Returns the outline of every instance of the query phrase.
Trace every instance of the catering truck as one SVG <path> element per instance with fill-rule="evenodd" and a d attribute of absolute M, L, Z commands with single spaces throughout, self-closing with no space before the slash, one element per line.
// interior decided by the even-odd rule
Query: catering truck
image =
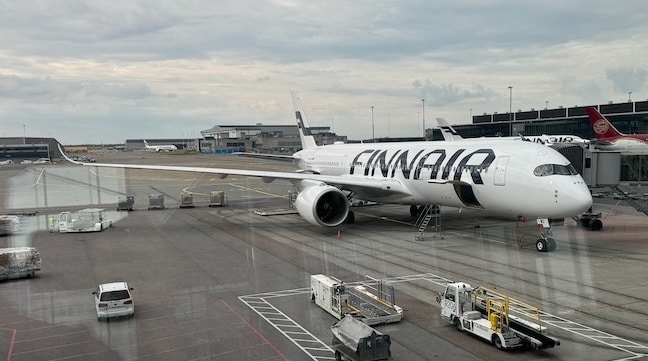
<path fill-rule="evenodd" d="M 41 270 L 41 260 L 39 252 L 34 247 L 16 247 L 12 248 L 0 248 L 0 280 L 13 279 L 34 276 L 36 271 Z"/>
<path fill-rule="evenodd" d="M 49 232 L 56 232 L 65 233 L 74 232 L 94 232 L 101 231 L 111 226 L 112 226 L 112 221 L 107 218 L 105 209 L 95 208 L 88 208 L 71 212 L 66 211 L 49 217 Z"/>
<path fill-rule="evenodd" d="M 537 349 L 551 348 L 561 344 L 558 340 L 548 335 L 547 329 L 542 323 L 539 309 L 482 286 L 474 288 L 469 284 L 461 282 L 447 283 L 444 293 L 439 295 L 437 299 L 441 304 L 441 317 L 455 325 L 458 330 L 472 334 L 492 343 L 497 349 L 511 349 L 525 346 Z"/>

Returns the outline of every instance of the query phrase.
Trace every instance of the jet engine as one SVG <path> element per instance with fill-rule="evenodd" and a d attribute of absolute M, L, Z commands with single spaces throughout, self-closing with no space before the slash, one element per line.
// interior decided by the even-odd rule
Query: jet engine
<path fill-rule="evenodd" d="M 295 202 L 295 206 L 299 214 L 308 222 L 315 225 L 331 227 L 336 226 L 344 222 L 349 211 L 349 207 L 347 197 L 342 191 L 335 187 L 327 185 L 315 185 L 304 188 L 297 196 Z"/>

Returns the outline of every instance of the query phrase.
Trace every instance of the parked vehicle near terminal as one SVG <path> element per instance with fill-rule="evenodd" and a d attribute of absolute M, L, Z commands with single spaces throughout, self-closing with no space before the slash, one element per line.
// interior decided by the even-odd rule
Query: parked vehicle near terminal
<path fill-rule="evenodd" d="M 128 286 L 127 282 L 122 281 L 118 282 L 105 283 L 98 285 L 96 290 L 92 293 L 95 297 L 95 306 L 98 320 L 105 319 L 112 317 L 129 316 L 134 315 L 135 305 L 131 292 L 133 288 Z"/>
<path fill-rule="evenodd" d="M 50 163 L 50 159 L 48 158 L 40 158 L 32 162 L 32 164 L 48 164 Z"/>
<path fill-rule="evenodd" d="M 0 248 L 0 280 L 13 279 L 34 276 L 36 271 L 41 270 L 41 260 L 39 252 L 33 247 L 16 247 L 12 248 Z"/>

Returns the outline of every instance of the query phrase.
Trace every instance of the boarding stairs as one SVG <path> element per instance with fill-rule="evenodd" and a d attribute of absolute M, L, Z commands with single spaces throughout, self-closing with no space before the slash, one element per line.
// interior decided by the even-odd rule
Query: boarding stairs
<path fill-rule="evenodd" d="M 415 240 L 423 240 L 424 236 L 423 235 L 434 218 L 434 227 L 436 232 L 440 232 L 440 228 L 439 207 L 436 205 L 432 205 L 428 204 L 423 207 L 421 212 L 415 224 L 418 228 Z"/>

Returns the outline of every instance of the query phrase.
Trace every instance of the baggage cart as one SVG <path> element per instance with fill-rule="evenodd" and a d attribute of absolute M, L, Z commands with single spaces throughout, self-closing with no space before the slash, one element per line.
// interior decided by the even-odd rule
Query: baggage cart
<path fill-rule="evenodd" d="M 125 210 L 129 211 L 133 211 L 134 197 L 133 195 L 124 195 L 118 197 L 118 202 L 117 211 Z"/>
<path fill-rule="evenodd" d="M 226 200 L 225 193 L 222 191 L 214 191 L 210 192 L 210 200 L 209 207 L 221 206 L 225 206 L 226 204 Z"/>
<path fill-rule="evenodd" d="M 164 196 L 165 195 L 157 193 L 159 194 L 149 194 L 149 203 L 148 210 L 155 209 L 163 209 L 165 208 L 164 203 Z"/>
<path fill-rule="evenodd" d="M 354 361 L 370 361 L 389 360 L 391 356 L 390 346 L 391 342 L 389 335 L 383 334 L 364 323 L 356 319 L 352 315 L 348 315 L 331 326 L 331 330 L 333 337 L 332 342 L 332 346 L 334 350 L 335 360 L 339 361 L 343 360 L 343 356 Z"/>
<path fill-rule="evenodd" d="M 181 208 L 194 207 L 193 200 L 193 195 L 192 193 L 182 192 L 181 195 L 181 201 L 180 206 Z"/>

